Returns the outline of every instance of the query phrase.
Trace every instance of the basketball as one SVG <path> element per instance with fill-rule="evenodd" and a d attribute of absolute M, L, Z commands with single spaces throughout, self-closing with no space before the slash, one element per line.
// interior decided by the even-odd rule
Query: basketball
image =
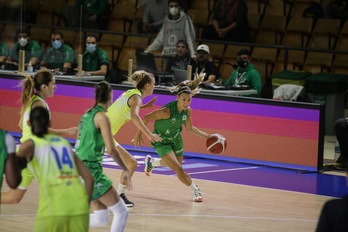
<path fill-rule="evenodd" d="M 227 142 L 225 138 L 222 135 L 218 134 L 212 134 L 206 141 L 206 146 L 208 151 L 214 154 L 220 154 L 224 152 L 227 146 Z"/>

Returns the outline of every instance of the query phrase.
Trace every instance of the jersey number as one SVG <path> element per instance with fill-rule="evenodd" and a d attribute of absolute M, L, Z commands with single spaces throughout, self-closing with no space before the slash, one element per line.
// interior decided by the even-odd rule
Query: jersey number
<path fill-rule="evenodd" d="M 69 155 L 69 153 L 66 147 L 63 147 L 62 151 L 62 155 L 60 156 L 57 151 L 53 148 L 52 149 L 53 152 L 59 169 L 61 170 L 62 168 L 62 164 L 69 165 L 70 168 L 73 168 L 73 163 Z"/>

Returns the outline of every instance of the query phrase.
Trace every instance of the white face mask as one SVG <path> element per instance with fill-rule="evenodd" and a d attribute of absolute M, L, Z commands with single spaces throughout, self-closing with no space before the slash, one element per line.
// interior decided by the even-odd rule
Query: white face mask
<path fill-rule="evenodd" d="M 26 38 L 20 37 L 22 38 L 19 38 L 18 42 L 22 48 L 23 47 L 26 46 L 28 42 L 28 39 Z"/>
<path fill-rule="evenodd" d="M 171 7 L 170 10 L 170 14 L 174 16 L 175 16 L 179 13 L 179 9 L 176 7 Z"/>

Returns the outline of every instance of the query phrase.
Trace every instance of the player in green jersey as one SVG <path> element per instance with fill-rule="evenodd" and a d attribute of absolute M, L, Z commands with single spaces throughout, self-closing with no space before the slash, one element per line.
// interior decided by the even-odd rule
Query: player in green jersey
<path fill-rule="evenodd" d="M 161 135 L 162 141 L 160 142 L 152 142 L 153 147 L 161 158 L 155 159 L 148 155 L 145 159 L 145 173 L 149 176 L 154 167 L 163 166 L 167 166 L 173 170 L 177 175 L 178 179 L 184 184 L 192 188 L 194 195 L 193 201 L 198 202 L 202 202 L 203 200 L 201 192 L 197 185 L 195 185 L 189 175 L 184 170 L 182 166 L 184 148 L 181 134 L 182 130 L 182 125 L 186 126 L 186 130 L 201 138 L 208 139 L 210 135 L 200 130 L 192 124 L 192 110 L 190 107 L 191 100 L 194 95 L 199 92 L 198 86 L 203 79 L 204 73 L 199 75 L 192 81 L 185 81 L 172 88 L 172 92 L 177 92 L 177 99 L 154 111 L 146 115 L 143 120 L 145 125 L 151 120 L 155 120 L 153 133 Z M 135 146 L 139 146 L 142 140 L 141 135 L 141 131 L 138 131 L 134 139 Z"/>
<path fill-rule="evenodd" d="M 132 186 L 130 172 L 122 159 L 115 146 L 112 136 L 110 122 L 108 117 L 105 112 L 112 102 L 112 88 L 106 81 L 102 81 L 95 86 L 95 105 L 83 115 L 79 124 L 79 135 L 75 146 L 77 154 L 90 171 L 95 181 L 92 197 L 91 205 L 94 211 L 90 216 L 90 227 L 107 225 L 109 221 L 109 209 L 114 215 L 111 227 L 111 231 L 116 232 L 120 232 L 124 230 L 128 216 L 128 212 L 125 203 L 120 197 L 115 189 L 112 185 L 112 181 L 103 173 L 102 160 L 105 150 L 123 170 L 122 180 L 126 185 L 127 189 L 131 190 Z"/>
<path fill-rule="evenodd" d="M 22 136 L 20 142 L 22 143 L 28 139 L 32 136 L 31 128 L 28 124 L 29 119 L 29 115 L 32 109 L 40 106 L 46 108 L 50 113 L 46 98 L 53 97 L 53 96 L 56 89 L 55 78 L 51 73 L 51 72 L 46 70 L 37 72 L 33 78 L 29 75 L 21 82 L 22 88 L 21 104 L 22 102 L 21 117 L 18 125 L 22 130 Z M 26 192 L 34 177 L 33 176 L 28 169 L 24 168 L 22 172 L 22 181 L 18 187 L 18 188 L 9 190 L 9 191 L 1 193 L 1 204 L 15 204 L 20 202 L 24 196 Z M 61 136 L 65 134 L 77 134 L 77 127 L 73 127 L 65 129 L 57 129 L 49 128 L 49 132 Z"/>
<path fill-rule="evenodd" d="M 50 120 L 49 111 L 43 107 L 36 107 L 30 111 L 30 123 L 33 135 L 27 140 L 21 144 L 16 156 L 24 158 L 28 161 L 27 167 L 35 177 L 39 183 L 40 193 L 39 203 L 34 231 L 69 232 L 73 231 L 84 232 L 88 231 L 89 225 L 89 204 L 91 197 L 93 186 L 93 177 L 85 166 L 77 157 L 73 151 L 69 142 L 60 136 L 49 133 Z M 83 183 L 80 178 L 82 176 Z"/>
<path fill-rule="evenodd" d="M 158 134 L 151 133 L 151 132 L 144 124 L 139 115 L 139 110 L 141 109 L 152 107 L 154 102 L 156 101 L 156 96 L 146 104 L 142 105 L 142 99 L 153 94 L 155 79 L 152 74 L 141 70 L 134 72 L 130 78 L 134 82 L 136 87 L 125 92 L 119 96 L 116 100 L 108 109 L 107 115 L 109 116 L 111 124 L 112 134 L 116 135 L 120 128 L 129 121 L 132 121 L 136 127 L 142 131 L 150 141 L 160 141 L 162 140 Z M 137 161 L 128 151 L 115 141 L 116 148 L 128 168 L 130 175 L 132 176 L 137 166 Z M 125 195 L 125 183 L 122 172 L 117 191 L 120 195 L 128 207 L 134 206 L 134 203 L 128 200 Z"/>
<path fill-rule="evenodd" d="M 1 190 L 3 178 L 2 179 L 3 174 L 5 174 L 5 178 L 7 183 L 10 188 L 16 188 L 19 184 L 21 180 L 21 172 L 20 174 L 21 169 L 19 168 L 15 152 L 15 147 L 16 147 L 14 138 L 8 133 L 0 128 L 0 177 L 1 175 L 0 182 L 0 190 Z"/>

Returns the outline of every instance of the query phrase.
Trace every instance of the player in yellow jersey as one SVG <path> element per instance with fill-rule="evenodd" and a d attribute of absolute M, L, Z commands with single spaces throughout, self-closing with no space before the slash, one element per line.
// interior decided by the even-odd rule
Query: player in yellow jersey
<path fill-rule="evenodd" d="M 154 98 L 146 104 L 142 106 L 142 99 L 153 94 L 155 79 L 153 75 L 142 70 L 134 72 L 130 78 L 134 82 L 136 87 L 127 91 L 120 95 L 117 99 L 108 109 L 107 114 L 110 118 L 112 134 L 116 135 L 119 129 L 127 122 L 132 121 L 136 126 L 152 142 L 157 142 L 162 141 L 160 135 L 152 133 L 144 124 L 139 114 L 140 108 L 145 108 L 152 107 L 157 98 Z M 135 158 L 119 144 L 115 141 L 116 148 L 128 168 L 130 175 L 132 176 L 137 166 L 137 162 Z M 128 200 L 125 195 L 125 190 L 126 184 L 124 181 L 124 172 L 122 172 L 117 191 L 123 199 L 127 206 L 130 207 L 134 206 L 134 203 Z"/>
<path fill-rule="evenodd" d="M 39 183 L 40 193 L 39 204 L 34 231 L 67 232 L 86 232 L 89 228 L 89 203 L 91 198 L 93 187 L 93 177 L 85 166 L 77 157 L 73 151 L 69 142 L 60 136 L 49 133 L 50 118 L 48 110 L 42 107 L 36 107 L 30 111 L 30 123 L 33 135 L 27 140 L 21 144 L 17 152 L 17 156 L 28 160 L 27 167 L 32 172 Z M 80 178 L 82 176 L 83 183 Z"/>
<path fill-rule="evenodd" d="M 21 84 L 23 89 L 22 88 L 21 104 L 22 102 L 21 116 L 19 126 L 22 130 L 22 137 L 19 141 L 22 143 L 32 136 L 30 125 L 28 125 L 29 115 L 32 109 L 40 106 L 46 108 L 50 112 L 48 106 L 46 102 L 46 98 L 53 96 L 56 89 L 55 78 L 49 71 L 40 71 L 35 74 L 34 78 L 29 75 L 25 77 Z M 14 204 L 19 203 L 24 196 L 27 190 L 33 179 L 33 175 L 26 168 L 22 172 L 22 181 L 19 186 L 15 189 L 11 189 L 10 191 L 1 193 L 1 204 Z M 77 127 L 73 127 L 66 129 L 55 129 L 49 128 L 49 132 L 57 135 L 72 134 L 77 134 Z"/>

